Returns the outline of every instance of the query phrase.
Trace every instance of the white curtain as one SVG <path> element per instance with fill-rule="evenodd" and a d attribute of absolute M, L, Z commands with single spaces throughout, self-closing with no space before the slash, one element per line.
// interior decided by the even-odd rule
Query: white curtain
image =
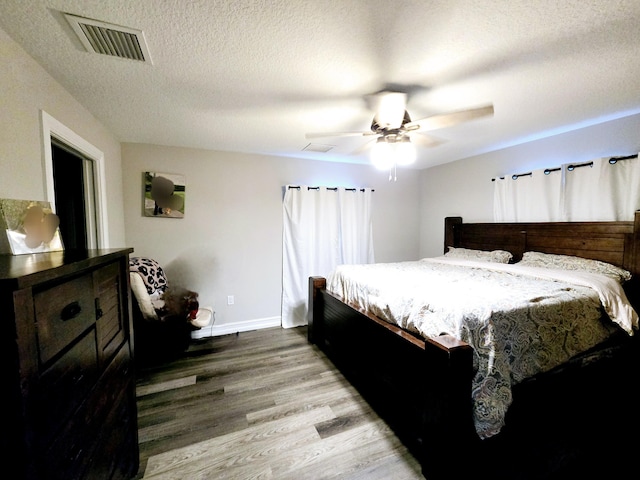
<path fill-rule="evenodd" d="M 525 175 L 520 175 L 515 178 L 511 177 L 498 178 L 494 180 L 494 221 L 498 222 L 549 221 L 561 221 L 563 215 L 561 202 L 562 176 L 560 168 L 547 173 L 543 170 L 537 170 Z"/>
<path fill-rule="evenodd" d="M 610 157 L 574 164 L 566 164 L 545 174 L 545 170 L 538 170 L 522 175 L 494 180 L 494 222 L 558 221 L 626 221 L 633 220 L 635 211 L 640 209 L 640 160 L 636 158 L 629 158 L 610 163 Z"/>
<path fill-rule="evenodd" d="M 635 211 L 640 209 L 640 162 L 638 158 L 618 161 L 614 164 L 610 164 L 608 157 L 593 160 L 590 165 L 576 164 L 573 170 L 568 170 L 569 165 L 562 165 L 566 172 L 566 184 L 564 198 L 564 212 L 566 221 L 594 221 L 633 220 Z"/>
<path fill-rule="evenodd" d="M 307 324 L 308 277 L 313 276 L 327 276 L 338 264 L 350 264 L 373 263 L 374 259 L 372 232 L 372 188 L 356 189 L 300 186 L 285 186 L 283 206 L 283 262 L 282 327 L 287 328 Z"/>

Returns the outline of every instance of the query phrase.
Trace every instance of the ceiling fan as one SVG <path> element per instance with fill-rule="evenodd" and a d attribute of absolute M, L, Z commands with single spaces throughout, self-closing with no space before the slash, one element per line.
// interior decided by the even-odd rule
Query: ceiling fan
<path fill-rule="evenodd" d="M 396 164 L 410 163 L 411 154 L 405 156 L 396 152 L 395 159 L 390 164 L 389 155 L 376 155 L 377 151 L 393 148 L 399 149 L 406 147 L 411 147 L 413 151 L 413 160 L 415 160 L 415 151 L 410 142 L 427 147 L 431 147 L 441 144 L 442 140 L 423 134 L 430 131 L 452 126 L 475 119 L 494 114 L 493 105 L 489 105 L 441 114 L 434 115 L 418 120 L 412 120 L 406 109 L 407 94 L 403 92 L 385 90 L 365 97 L 375 114 L 369 131 L 351 132 L 306 133 L 306 139 L 329 137 L 362 136 L 366 137 L 375 136 L 376 140 L 372 153 L 372 161 L 383 170 Z M 373 142 L 369 142 L 353 153 L 358 154 L 367 149 Z M 421 135 L 412 135 L 417 132 Z"/>

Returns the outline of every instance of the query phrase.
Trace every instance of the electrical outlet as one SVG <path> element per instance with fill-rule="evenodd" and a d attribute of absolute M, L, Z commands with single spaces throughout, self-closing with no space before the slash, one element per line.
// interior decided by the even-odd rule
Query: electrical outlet
<path fill-rule="evenodd" d="M 227 298 L 227 304 L 229 305 L 233 305 L 235 301 L 235 300 L 233 295 L 229 295 Z"/>

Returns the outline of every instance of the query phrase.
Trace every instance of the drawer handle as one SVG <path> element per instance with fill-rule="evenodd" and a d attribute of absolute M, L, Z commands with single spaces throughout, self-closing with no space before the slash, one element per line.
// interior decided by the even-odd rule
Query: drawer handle
<path fill-rule="evenodd" d="M 80 314 L 81 308 L 80 304 L 76 300 L 63 308 L 61 312 L 61 319 L 65 321 L 70 320 Z"/>

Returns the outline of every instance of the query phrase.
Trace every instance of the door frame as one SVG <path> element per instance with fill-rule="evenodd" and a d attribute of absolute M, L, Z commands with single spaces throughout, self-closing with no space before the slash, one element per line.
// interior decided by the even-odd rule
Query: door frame
<path fill-rule="evenodd" d="M 55 194 L 51 138 L 52 137 L 79 152 L 83 157 L 92 162 L 92 169 L 84 169 L 85 199 L 85 209 L 87 220 L 87 242 L 89 248 L 109 248 L 106 186 L 104 153 L 43 110 L 41 110 L 43 157 L 45 199 L 49 201 L 55 213 Z"/>

